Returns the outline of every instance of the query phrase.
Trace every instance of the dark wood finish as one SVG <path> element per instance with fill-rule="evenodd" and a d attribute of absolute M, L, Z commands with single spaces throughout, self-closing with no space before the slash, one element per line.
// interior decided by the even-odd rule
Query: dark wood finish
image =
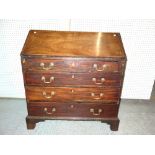
<path fill-rule="evenodd" d="M 28 101 L 43 101 L 64 102 L 69 102 L 73 101 L 77 102 L 77 101 L 81 102 L 90 101 L 88 102 L 101 101 L 116 101 L 119 99 L 120 93 L 120 89 L 118 88 L 80 88 L 62 87 L 34 87 L 26 86 L 26 96 Z"/>
<path fill-rule="evenodd" d="M 66 120 L 70 121 L 74 120 L 75 121 L 81 121 L 79 120 L 86 121 L 101 121 L 102 123 L 106 123 L 110 125 L 110 129 L 113 131 L 117 131 L 118 129 L 120 120 L 119 119 L 115 117 L 116 118 L 108 118 L 102 117 L 102 118 L 86 117 L 66 117 L 62 116 L 64 117 L 46 116 L 27 116 L 26 119 L 28 123 L 27 124 L 27 128 L 30 129 L 34 129 L 36 125 L 36 123 L 41 122 L 47 120 Z"/>
<path fill-rule="evenodd" d="M 43 121 L 45 120 L 41 119 L 32 119 L 28 117 L 26 117 L 27 130 L 28 129 L 34 129 L 36 125 L 36 123 Z"/>
<path fill-rule="evenodd" d="M 110 104 L 112 105 L 100 103 L 99 102 L 96 106 L 96 103 L 64 103 L 54 102 L 56 103 L 40 102 L 36 103 L 32 102 L 34 103 L 28 104 L 28 112 L 30 116 L 46 116 L 65 117 L 75 117 L 82 118 L 86 117 L 86 118 L 90 117 L 97 118 L 103 118 L 101 117 L 108 118 L 112 118 L 117 117 L 118 111 L 118 104 Z M 47 111 L 44 110 L 47 108 Z M 93 109 L 92 111 L 90 110 Z M 54 109 L 56 110 L 53 110 Z"/>
<path fill-rule="evenodd" d="M 32 72 L 34 73 L 28 72 L 26 72 L 25 75 L 25 85 L 46 86 L 50 87 L 53 86 L 73 86 L 88 87 L 92 87 L 111 86 L 116 86 L 120 87 L 121 85 L 122 74 L 112 73 L 78 73 L 80 74 L 74 73 L 38 73 Z M 102 81 L 102 78 L 104 78 L 104 81 Z M 94 79 L 95 77 L 95 81 Z M 53 78 L 55 79 L 52 79 Z"/>
<path fill-rule="evenodd" d="M 108 123 L 110 125 L 110 129 L 113 131 L 118 131 L 119 125 L 120 120 L 117 118 L 110 120 L 104 120 L 100 122 L 104 123 Z"/>
<path fill-rule="evenodd" d="M 23 58 L 24 62 L 23 67 L 25 71 L 33 71 L 38 72 L 36 71 L 42 72 L 40 71 L 47 72 L 61 72 L 59 73 L 66 72 L 71 72 L 75 73 L 82 72 L 99 72 L 103 73 L 108 72 L 112 72 L 116 73 L 119 72 L 120 68 L 120 64 L 116 61 L 117 62 L 109 61 L 104 61 L 85 58 L 85 60 L 78 58 L 65 58 L 67 59 L 59 58 L 55 59 L 43 58 L 30 58 L 27 57 Z M 97 65 L 97 68 L 94 68 L 94 65 Z M 53 66 L 49 66 L 52 62 Z M 103 65 L 107 67 L 105 67 L 103 69 Z M 43 62 L 44 66 L 41 65 Z"/>
<path fill-rule="evenodd" d="M 56 119 L 69 120 L 88 120 L 101 121 L 110 124 L 110 129 L 114 131 L 118 131 L 119 124 L 118 113 L 123 82 L 126 63 L 126 57 L 121 38 L 120 33 L 87 32 L 68 32 L 60 31 L 62 32 L 37 30 L 31 30 L 28 35 L 21 53 L 21 59 L 24 81 L 27 104 L 28 114 L 26 118 L 27 128 L 33 130 L 38 122 L 50 119 L 52 120 Z"/>
<path fill-rule="evenodd" d="M 72 57 L 102 57 L 100 58 L 107 57 L 113 57 L 124 58 L 125 54 L 122 43 L 121 38 L 119 33 L 112 33 L 92 32 L 72 32 L 62 31 L 60 32 L 54 31 L 53 31 L 31 30 L 29 33 L 24 46 L 22 50 L 22 55 L 32 55 L 51 56 Z"/>

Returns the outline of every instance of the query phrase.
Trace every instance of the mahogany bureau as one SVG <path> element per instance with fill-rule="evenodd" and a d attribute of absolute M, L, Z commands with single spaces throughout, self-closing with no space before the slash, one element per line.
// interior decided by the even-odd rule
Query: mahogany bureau
<path fill-rule="evenodd" d="M 61 120 L 91 120 L 105 122 L 109 124 L 112 131 L 118 130 L 119 123 L 118 114 L 121 94 L 126 62 L 126 56 L 121 39 L 120 33 L 85 32 L 52 31 L 42 30 L 30 30 L 21 53 L 21 59 L 27 104 L 28 116 L 26 117 L 27 129 L 34 129 L 37 122 L 51 119 L 52 120 L 60 119 Z"/>

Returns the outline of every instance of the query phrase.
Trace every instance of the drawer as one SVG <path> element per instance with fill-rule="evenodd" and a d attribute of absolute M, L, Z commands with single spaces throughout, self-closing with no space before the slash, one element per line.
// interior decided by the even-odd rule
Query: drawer
<path fill-rule="evenodd" d="M 26 86 L 26 92 L 27 100 L 30 101 L 43 101 L 62 102 L 67 102 L 74 101 L 83 102 L 81 101 L 97 102 L 110 101 L 108 102 L 114 101 L 118 102 L 117 101 L 119 98 L 120 92 L 120 88 L 84 88 L 58 87 L 40 87 Z"/>
<path fill-rule="evenodd" d="M 120 86 L 121 84 L 121 75 L 117 73 L 97 73 L 74 73 L 76 74 L 70 73 L 41 73 L 27 72 L 23 75 L 25 75 L 25 85 L 29 85 L 44 86 L 75 86 L 92 87 L 111 86 Z"/>
<path fill-rule="evenodd" d="M 22 60 L 23 64 L 23 68 L 26 70 L 35 71 L 43 71 L 50 72 L 48 71 L 57 72 L 119 72 L 120 68 L 119 66 L 120 66 L 118 62 L 105 61 L 89 59 L 90 58 L 84 59 L 73 58 L 57 59 L 48 59 L 42 58 L 44 59 L 38 58 L 39 59 L 33 58 L 35 59 L 29 58 L 25 59 L 24 57 Z"/>
<path fill-rule="evenodd" d="M 86 117 L 99 118 L 107 117 L 108 118 L 113 117 L 117 117 L 119 104 L 113 104 L 109 105 L 100 103 L 101 104 L 97 104 L 93 103 L 94 104 L 86 103 L 58 103 L 40 102 L 33 102 L 28 104 L 28 112 L 30 116 L 41 116 L 60 117 L 78 117 L 82 118 Z"/>

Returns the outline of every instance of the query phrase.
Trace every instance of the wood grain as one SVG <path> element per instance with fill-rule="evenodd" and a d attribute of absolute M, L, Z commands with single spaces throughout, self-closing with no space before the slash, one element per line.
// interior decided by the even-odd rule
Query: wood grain
<path fill-rule="evenodd" d="M 24 58 L 23 57 L 24 61 L 23 67 L 24 71 L 28 71 L 41 72 L 41 71 L 48 72 L 85 72 L 96 72 L 96 73 L 100 72 L 104 73 L 105 72 L 115 72 L 115 73 L 120 71 L 120 66 L 119 62 L 113 62 L 100 60 L 96 60 L 89 58 L 85 59 L 79 58 L 65 58 L 57 59 L 51 58 L 53 59 L 47 58 Z M 44 67 L 39 65 L 42 63 L 44 64 Z M 55 65 L 51 67 L 50 64 L 52 63 Z M 97 65 L 97 68 L 94 68 L 94 65 Z M 105 67 L 103 69 L 103 66 L 107 66 Z M 98 71 L 98 70 L 102 70 L 103 71 Z"/>
<path fill-rule="evenodd" d="M 25 76 L 25 85 L 44 86 L 68 86 L 89 87 L 93 87 L 112 86 L 116 86 L 120 87 L 121 85 L 121 81 L 122 77 L 120 74 L 114 73 L 97 73 L 78 73 L 80 74 L 74 73 L 40 73 L 30 72 L 26 72 L 24 76 Z M 96 78 L 96 81 L 93 81 L 93 78 Z M 104 78 L 104 81 L 102 81 L 102 78 Z M 54 78 L 53 80 L 51 79 Z"/>
<path fill-rule="evenodd" d="M 43 121 L 49 119 L 84 120 L 91 120 L 102 121 L 110 124 L 110 128 L 114 131 L 118 130 L 119 125 L 118 112 L 123 83 L 126 61 L 127 60 L 120 34 L 118 33 L 90 32 L 79 32 L 59 31 L 37 30 L 30 30 L 21 53 L 21 59 L 25 90 L 27 104 L 28 116 L 26 117 L 27 129 L 34 129 L 37 122 Z"/>
<path fill-rule="evenodd" d="M 87 101 L 92 102 L 115 101 L 117 102 L 118 98 L 119 100 L 120 89 L 118 88 L 84 88 L 60 87 L 34 87 L 26 86 L 26 92 L 27 100 L 30 101 L 43 101 L 62 102 L 71 102 L 69 101 L 75 102 L 79 101 L 80 102 L 85 102 Z M 53 92 L 56 94 L 51 95 L 51 92 Z M 103 96 L 100 96 L 101 93 L 103 93 Z M 94 93 L 94 95 L 91 94 Z M 42 93 L 45 92 L 44 94 Z M 44 95 L 45 94 L 47 95 Z M 97 98 L 99 99 L 96 99 Z"/>
<path fill-rule="evenodd" d="M 125 53 L 123 47 L 120 35 L 119 33 L 113 33 L 93 32 L 80 32 L 60 31 L 31 30 L 29 33 L 23 48 L 22 51 L 22 55 L 43 55 L 47 56 L 48 55 L 52 56 L 79 57 L 116 57 L 120 58 L 125 57 Z"/>
<path fill-rule="evenodd" d="M 111 105 L 103 104 L 102 103 L 95 105 L 97 104 L 83 103 L 79 104 L 75 103 L 63 103 L 63 104 L 58 102 L 56 103 L 51 103 L 53 104 L 46 102 L 40 102 L 34 103 L 32 102 L 28 104 L 28 111 L 30 116 L 39 116 L 62 117 L 81 117 L 85 118 L 89 117 L 96 118 L 111 118 L 117 117 L 118 111 L 118 107 L 120 107 L 116 104 Z M 52 112 L 52 108 L 54 108 L 57 110 L 54 112 Z M 91 110 L 89 109 L 94 109 L 94 113 L 89 111 Z M 47 112 L 43 110 L 45 109 L 43 108 L 47 108 Z M 102 109 L 102 112 L 99 112 L 99 109 Z M 50 113 L 52 114 L 47 114 Z"/>

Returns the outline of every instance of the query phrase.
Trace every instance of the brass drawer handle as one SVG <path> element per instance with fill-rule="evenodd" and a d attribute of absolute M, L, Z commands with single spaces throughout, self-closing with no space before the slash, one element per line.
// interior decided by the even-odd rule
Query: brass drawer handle
<path fill-rule="evenodd" d="M 71 89 L 71 93 L 74 93 L 74 91 L 75 90 Z"/>
<path fill-rule="evenodd" d="M 98 112 L 97 113 L 93 112 L 95 111 L 93 108 L 89 110 L 91 111 L 89 112 L 94 113 L 92 114 L 96 116 L 101 114 L 102 110 L 103 109 L 98 109 Z"/>
<path fill-rule="evenodd" d="M 93 68 L 97 71 L 104 71 L 107 67 L 107 65 L 106 64 L 102 65 L 102 69 L 98 69 L 98 65 L 97 64 L 93 64 Z"/>
<path fill-rule="evenodd" d="M 70 105 L 70 108 L 74 108 L 74 105 Z"/>
<path fill-rule="evenodd" d="M 49 94 L 51 95 L 47 95 L 47 94 L 44 90 L 42 93 L 44 97 L 48 99 L 52 98 L 55 94 L 55 92 L 53 91 Z"/>
<path fill-rule="evenodd" d="M 22 63 L 24 64 L 26 62 L 25 57 L 23 60 L 22 58 Z"/>
<path fill-rule="evenodd" d="M 47 114 L 54 114 L 52 113 L 56 112 L 56 108 L 53 107 L 51 110 L 51 113 L 50 111 L 49 113 L 47 108 L 44 108 L 44 112 Z"/>
<path fill-rule="evenodd" d="M 104 81 L 105 83 L 105 78 L 101 78 L 101 82 L 95 82 L 97 81 L 96 78 L 92 78 L 92 81 L 96 84 L 100 85 L 101 83 L 102 85 Z"/>
<path fill-rule="evenodd" d="M 75 62 L 72 62 L 71 65 L 71 67 L 75 67 L 76 66 Z"/>
<path fill-rule="evenodd" d="M 48 81 L 47 82 L 44 76 L 42 76 L 41 79 L 44 83 L 50 83 L 54 81 L 54 77 L 50 77 L 50 80 Z"/>
<path fill-rule="evenodd" d="M 104 95 L 104 93 L 100 93 L 99 96 L 100 97 L 94 97 L 96 96 L 95 93 L 91 93 L 91 95 L 93 98 L 94 99 L 99 100 L 100 98 L 101 100 Z"/>
<path fill-rule="evenodd" d="M 71 62 L 70 65 L 70 67 L 75 68 L 79 66 L 77 65 L 79 65 L 77 61 L 73 62 Z"/>
<path fill-rule="evenodd" d="M 54 67 L 54 63 L 52 61 L 47 68 L 46 66 L 45 68 L 45 64 L 44 63 L 40 63 L 40 68 L 41 66 L 43 70 L 49 70 L 53 68 Z"/>

